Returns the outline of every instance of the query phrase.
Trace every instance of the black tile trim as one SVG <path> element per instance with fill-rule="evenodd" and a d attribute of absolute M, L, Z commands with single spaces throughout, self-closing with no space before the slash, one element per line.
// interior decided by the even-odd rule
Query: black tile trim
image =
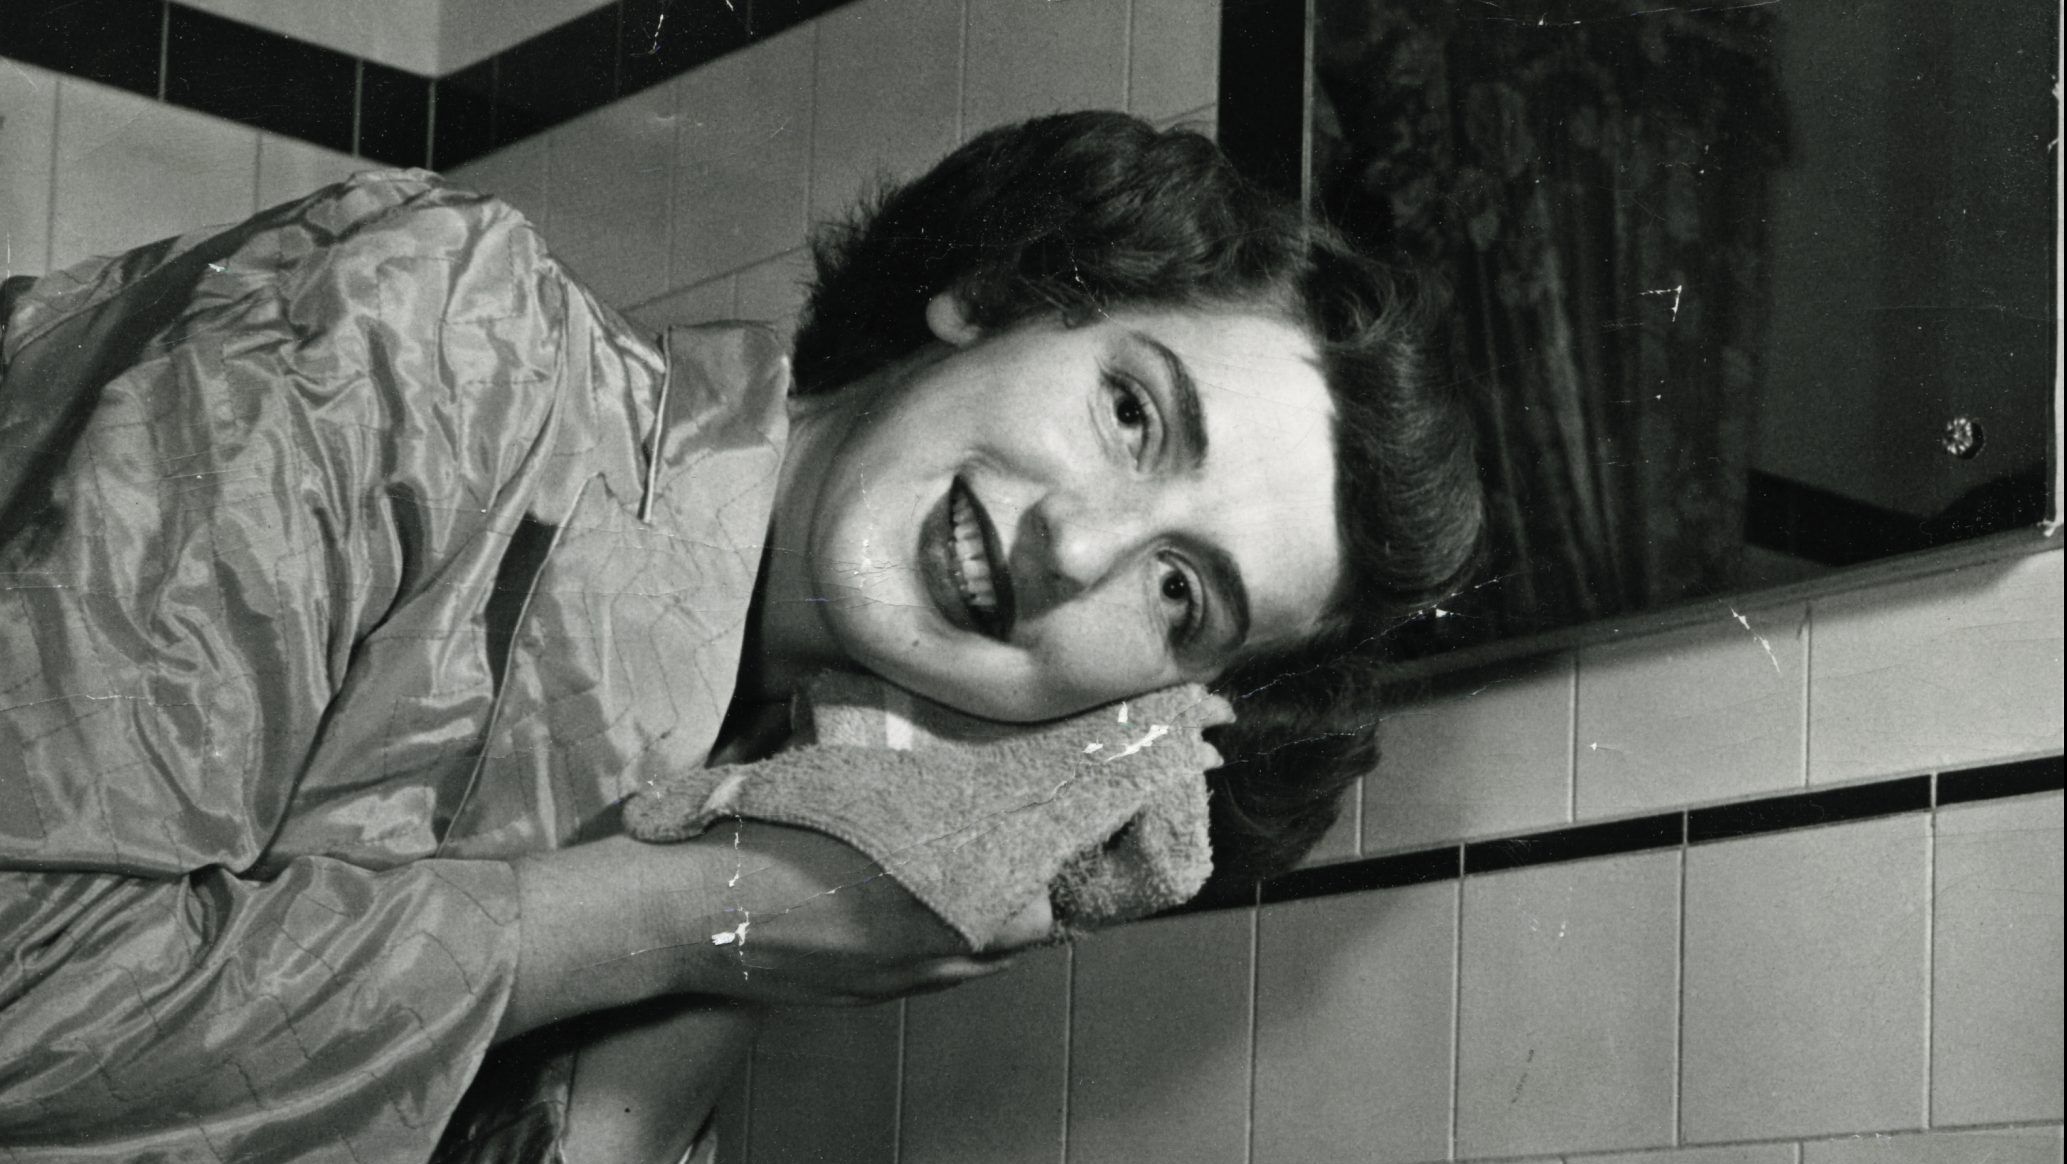
<path fill-rule="evenodd" d="M 2067 777 L 2067 757 L 2053 756 L 2038 759 L 1942 773 L 1937 778 L 1936 802 L 1939 806 L 2023 795 L 2063 789 L 2063 777 Z"/>
<path fill-rule="evenodd" d="M 1471 843 L 1465 846 L 1465 871 L 1469 875 L 1682 845 L 1685 834 L 1684 813 L 1672 813 L 1568 828 L 1523 836 Z"/>
<path fill-rule="evenodd" d="M 1293 871 L 1262 882 L 1260 896 L 1262 904 L 1390 888 L 1457 878 L 1461 870 L 1460 846 L 1451 846 L 1349 862 L 1317 865 Z"/>
<path fill-rule="evenodd" d="M 1914 776 L 1740 803 L 1560 829 L 1298 869 L 1264 881 L 1218 885 L 1211 893 L 1169 913 L 1177 914 L 1274 904 L 1317 897 L 1381 890 L 1533 866 L 1720 841 L 1933 809 L 1931 776 Z M 2067 758 L 2054 756 L 1942 773 L 1937 778 L 1936 807 L 2062 790 Z"/>
<path fill-rule="evenodd" d="M 171 0 L 0 0 L 0 56 L 120 88 L 385 164 L 456 166 L 841 7 L 852 0 L 611 0 L 515 46 L 439 77 L 413 73 L 226 18 Z M 621 27 L 636 17 L 641 35 L 632 36 Z"/>
<path fill-rule="evenodd" d="M 1929 776 L 1917 776 L 1869 784 L 1835 788 L 1690 811 L 1689 843 L 1701 843 L 1925 810 L 1931 806 Z"/>

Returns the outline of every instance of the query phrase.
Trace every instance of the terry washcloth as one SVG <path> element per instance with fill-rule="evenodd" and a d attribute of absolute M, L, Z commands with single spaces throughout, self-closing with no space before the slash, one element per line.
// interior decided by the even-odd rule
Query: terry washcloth
<path fill-rule="evenodd" d="M 963 715 L 870 676 L 835 673 L 820 677 L 798 698 L 798 745 L 756 763 L 680 773 L 629 800 L 624 817 L 631 836 L 654 843 L 689 839 L 721 820 L 741 817 L 814 829 L 853 845 L 892 875 L 979 951 L 1003 925 L 1046 892 L 1053 906 L 1058 937 L 1143 916 L 1181 904 L 1199 891 L 1211 870 L 1205 771 L 1221 761 L 1198 731 L 1234 718 L 1226 702 L 1193 684 L 1041 725 L 1004 724 Z"/>

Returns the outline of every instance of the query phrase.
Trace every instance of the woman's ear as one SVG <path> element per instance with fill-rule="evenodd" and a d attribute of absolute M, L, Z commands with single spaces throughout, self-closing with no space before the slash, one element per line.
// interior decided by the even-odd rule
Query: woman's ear
<path fill-rule="evenodd" d="M 926 309 L 926 317 L 930 330 L 940 340 L 954 347 L 967 347 L 981 337 L 981 329 L 969 319 L 961 296 L 957 291 L 950 289 L 938 293 L 929 300 Z"/>

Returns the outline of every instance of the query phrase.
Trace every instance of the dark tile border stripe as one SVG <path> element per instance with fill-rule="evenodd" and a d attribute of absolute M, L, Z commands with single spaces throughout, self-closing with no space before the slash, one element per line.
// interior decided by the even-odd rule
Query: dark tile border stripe
<path fill-rule="evenodd" d="M 1940 806 L 2059 790 L 2063 790 L 2063 776 L 2067 776 L 2067 757 L 2053 756 L 2013 763 L 1942 773 L 1937 778 L 1936 803 Z"/>
<path fill-rule="evenodd" d="M 1347 893 L 1362 892 L 1457 878 L 1460 873 L 1459 846 L 1446 847 L 1356 861 L 1311 866 L 1262 882 L 1259 896 L 1262 904 Z"/>
<path fill-rule="evenodd" d="M 441 78 L 417 74 L 222 17 L 170 0 L 0 0 L 0 56 L 117 87 L 384 164 L 454 167 L 839 7 L 851 0 L 611 0 L 552 29 Z"/>
<path fill-rule="evenodd" d="M 1931 807 L 1931 779 L 1926 775 L 1860 785 L 1846 786 L 1731 805 L 1691 810 L 1689 814 L 1688 842 L 1699 843 L 1923 810 Z"/>
<path fill-rule="evenodd" d="M 1672 813 L 1466 844 L 1464 865 L 1466 874 L 1483 873 L 1681 845 L 1685 838 L 1685 813 Z"/>
<path fill-rule="evenodd" d="M 1262 881 L 1215 885 L 1211 893 L 1169 913 L 1186 914 L 1393 888 L 1534 866 L 1721 841 L 1934 809 L 1932 776 L 1914 776 L 1774 797 L 1754 801 L 1553 830 L 1357 860 L 1310 866 Z M 2067 757 L 2057 756 L 1946 772 L 1937 775 L 1935 807 L 2062 790 Z"/>

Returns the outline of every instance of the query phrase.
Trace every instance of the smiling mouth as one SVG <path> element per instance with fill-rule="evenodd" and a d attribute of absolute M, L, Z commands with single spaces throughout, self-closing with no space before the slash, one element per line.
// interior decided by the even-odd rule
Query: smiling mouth
<path fill-rule="evenodd" d="M 950 487 L 947 510 L 947 533 L 949 566 L 960 608 L 978 632 L 1000 641 L 1008 640 L 1015 616 L 1012 588 L 994 525 L 979 500 L 960 477 L 956 477 Z"/>

